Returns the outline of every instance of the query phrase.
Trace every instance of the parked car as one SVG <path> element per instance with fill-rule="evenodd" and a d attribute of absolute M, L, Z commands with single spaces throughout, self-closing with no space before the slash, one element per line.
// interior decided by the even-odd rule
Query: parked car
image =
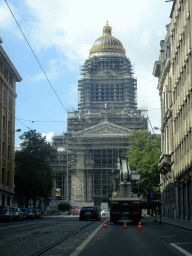
<path fill-rule="evenodd" d="M 38 208 L 33 208 L 32 210 L 35 216 L 35 218 L 41 219 L 41 213 Z"/>
<path fill-rule="evenodd" d="M 35 219 L 35 215 L 33 211 L 32 212 L 31 208 L 23 208 L 21 209 L 23 213 L 24 219 Z"/>
<path fill-rule="evenodd" d="M 75 215 L 79 215 L 81 208 L 82 207 L 74 207 L 69 210 L 69 214 Z"/>
<path fill-rule="evenodd" d="M 110 214 L 110 210 L 106 209 L 101 211 L 101 216 L 109 215 Z"/>
<path fill-rule="evenodd" d="M 83 207 L 80 212 L 79 216 L 79 220 L 81 221 L 83 220 L 90 219 L 101 220 L 101 215 L 99 210 L 94 206 L 95 207 Z"/>
<path fill-rule="evenodd" d="M 22 210 L 19 208 L 15 207 L 11 209 L 13 209 L 13 220 L 24 220 L 24 216 Z"/>
<path fill-rule="evenodd" d="M 5 221 L 11 221 L 13 218 L 13 211 L 11 207 L 9 206 L 0 206 L 0 220 Z"/>

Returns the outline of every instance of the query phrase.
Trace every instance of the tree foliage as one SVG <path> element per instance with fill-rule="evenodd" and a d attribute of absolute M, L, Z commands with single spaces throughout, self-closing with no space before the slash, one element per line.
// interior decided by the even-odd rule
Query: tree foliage
<path fill-rule="evenodd" d="M 53 186 L 54 174 L 52 169 L 49 164 L 48 160 L 52 161 L 56 158 L 57 151 L 50 143 L 46 142 L 46 136 L 43 137 L 42 134 L 36 132 L 36 130 L 31 130 L 24 133 L 19 137 L 22 141 L 20 144 L 21 150 L 15 153 L 15 192 L 16 198 L 25 198 L 25 207 L 28 207 L 29 199 L 33 197 L 34 208 L 36 205 L 36 197 L 46 197 L 51 190 Z"/>
<path fill-rule="evenodd" d="M 136 170 L 140 175 L 141 178 L 139 182 L 139 189 L 140 193 L 147 197 L 148 197 L 150 190 L 155 190 L 155 199 L 160 199 L 160 185 L 159 187 L 160 179 L 160 175 L 158 169 L 158 165 L 160 156 L 161 146 L 161 140 L 159 135 L 152 137 L 148 131 L 134 131 L 133 129 L 133 133 L 128 138 L 131 144 L 131 146 L 127 154 L 130 167 L 132 170 Z"/>
<path fill-rule="evenodd" d="M 62 202 L 64 203 L 61 203 L 58 205 L 58 209 L 61 211 L 68 211 L 72 208 L 71 207 L 70 203 L 66 202 Z"/>

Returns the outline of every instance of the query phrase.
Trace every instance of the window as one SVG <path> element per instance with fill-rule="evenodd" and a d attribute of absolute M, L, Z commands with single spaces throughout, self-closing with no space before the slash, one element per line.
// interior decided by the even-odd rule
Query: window
<path fill-rule="evenodd" d="M 8 135 L 11 136 L 11 121 L 8 121 Z"/>
<path fill-rule="evenodd" d="M 13 87 L 13 76 L 10 76 L 9 80 L 9 84 Z"/>
<path fill-rule="evenodd" d="M 3 193 L 2 198 L 2 205 L 5 205 L 5 195 Z M 2 207 L 2 206 L 1 205 L 1 207 Z"/>
<path fill-rule="evenodd" d="M 6 132 L 6 118 L 7 117 L 3 116 L 3 131 Z"/>
<path fill-rule="evenodd" d="M 5 168 L 2 168 L 2 184 L 5 185 Z"/>
<path fill-rule="evenodd" d="M 7 196 L 7 205 L 10 206 L 10 196 Z"/>
<path fill-rule="evenodd" d="M 12 109 L 12 95 L 10 93 L 9 98 L 9 110 L 11 113 Z"/>
<path fill-rule="evenodd" d="M 9 73 L 7 69 L 4 69 L 4 76 L 8 82 L 8 77 Z"/>
<path fill-rule="evenodd" d="M 3 95 L 3 103 L 6 108 L 7 105 L 7 94 L 6 90 L 4 90 Z"/>
<path fill-rule="evenodd" d="M 8 158 L 9 162 L 11 159 L 11 155 L 10 146 L 8 144 Z"/>
<path fill-rule="evenodd" d="M 10 171 L 8 169 L 7 174 L 7 186 L 10 186 Z"/>
<path fill-rule="evenodd" d="M 2 155 L 4 159 L 5 157 L 5 142 L 3 142 L 2 145 Z"/>
<path fill-rule="evenodd" d="M 3 62 L 0 61 L 0 71 L 3 75 Z"/>

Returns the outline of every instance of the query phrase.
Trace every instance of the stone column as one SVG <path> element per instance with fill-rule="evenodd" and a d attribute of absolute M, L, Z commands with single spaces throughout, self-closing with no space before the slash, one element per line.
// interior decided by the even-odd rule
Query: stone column
<path fill-rule="evenodd" d="M 85 182 L 84 165 L 84 152 L 76 152 L 76 199 L 78 202 L 81 201 L 85 201 Z"/>
<path fill-rule="evenodd" d="M 92 200 L 93 192 L 93 181 L 92 174 L 88 174 L 87 177 L 87 199 L 88 201 L 92 201 L 93 199 Z"/>
<path fill-rule="evenodd" d="M 71 176 L 71 202 L 76 202 L 76 176 L 77 175 L 73 174 Z"/>

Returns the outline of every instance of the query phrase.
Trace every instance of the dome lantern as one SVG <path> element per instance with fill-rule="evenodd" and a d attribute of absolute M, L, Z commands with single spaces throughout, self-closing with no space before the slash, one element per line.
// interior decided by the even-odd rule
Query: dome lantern
<path fill-rule="evenodd" d="M 106 34 L 111 34 L 112 27 L 108 25 L 108 20 L 106 23 L 106 26 L 103 27 L 103 35 Z"/>

